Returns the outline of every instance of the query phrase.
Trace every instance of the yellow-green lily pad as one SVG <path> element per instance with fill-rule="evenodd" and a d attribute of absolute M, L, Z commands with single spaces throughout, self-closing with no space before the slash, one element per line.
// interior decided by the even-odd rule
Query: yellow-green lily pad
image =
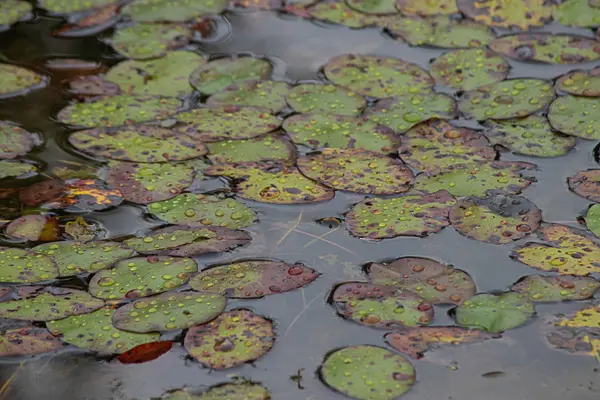
<path fill-rule="evenodd" d="M 331 1 L 317 2 L 309 7 L 303 8 L 308 17 L 311 17 L 315 19 L 346 26 L 350 28 L 362 28 L 376 24 L 375 23 L 376 17 L 362 13 L 349 7 L 344 0 L 338 0 L 336 1 Z"/>
<path fill-rule="evenodd" d="M 59 273 L 58 268 L 51 258 L 34 252 L 17 248 L 0 247 L 0 283 L 15 283 L 19 284 L 34 283 L 50 280 L 58 277 Z"/>
<path fill-rule="evenodd" d="M 0 180 L 10 180 L 14 179 L 21 180 L 31 178 L 37 176 L 39 171 L 36 165 L 31 163 L 26 162 L 22 160 L 0 160 Z"/>
<path fill-rule="evenodd" d="M 0 99 L 24 95 L 29 93 L 29 92 L 43 88 L 48 82 L 50 80 L 46 77 L 28 69 L 15 65 L 0 63 L 0 80 L 3 84 L 0 88 Z"/>
<path fill-rule="evenodd" d="M 25 1 L 19 0 L 6 0 L 0 3 L 0 29 L 3 26 L 9 26 L 20 21 L 26 20 L 32 17 L 32 8 L 31 4 Z"/>
<path fill-rule="evenodd" d="M 596 139 L 600 139 L 600 119 L 597 110 L 600 106 L 600 99 L 567 95 L 556 98 L 551 104 L 548 113 L 548 119 L 553 128 L 565 134 L 580 137 L 591 140 Z"/>
<path fill-rule="evenodd" d="M 213 94 L 222 90 L 235 83 L 241 83 L 248 80 L 263 80 L 268 78 L 272 70 L 272 66 L 267 60 L 258 58 L 248 57 L 240 57 L 236 58 L 223 58 L 211 61 L 208 63 L 199 67 L 190 74 L 190 84 L 203 93 L 208 94 Z"/>
<path fill-rule="evenodd" d="M 456 5 L 455 1 L 441 0 L 428 0 L 424 1 L 420 0 L 396 0 L 396 8 L 404 15 L 411 16 L 419 16 L 426 17 L 439 15 L 458 14 L 459 11 Z"/>
<path fill-rule="evenodd" d="M 229 3 L 227 0 L 137 0 L 123 7 L 122 14 L 138 22 L 184 22 L 199 17 L 218 14 L 225 10 Z"/>
<path fill-rule="evenodd" d="M 551 21 L 554 7 L 552 3 L 545 0 L 488 0 L 484 1 L 478 0 L 457 0 L 456 3 L 459 10 L 467 17 L 490 26 L 502 28 L 511 28 L 515 27 L 525 30 L 535 27 L 540 27 Z"/>
<path fill-rule="evenodd" d="M 155 58 L 164 57 L 170 50 L 174 50 L 187 44 L 192 36 L 192 31 L 184 25 L 178 24 L 138 24 L 133 26 L 124 28 L 117 29 L 109 43 L 113 46 L 116 51 L 129 58 L 140 60 L 145 60 Z"/>
<path fill-rule="evenodd" d="M 118 0 L 38 0 L 39 6 L 54 14 L 61 14 L 59 15 L 70 14 L 85 11 L 102 8 L 118 2 Z"/>
<path fill-rule="evenodd" d="M 255 162 L 267 160 L 277 160 L 286 161 L 294 158 L 295 154 L 295 148 L 283 135 L 277 134 L 269 134 L 250 139 L 234 140 L 228 140 L 217 142 L 207 143 L 206 145 L 209 151 L 208 157 L 213 164 L 222 164 L 240 162 Z"/>
<path fill-rule="evenodd" d="M 560 91 L 578 96 L 591 97 L 600 97 L 600 68 L 595 68 L 588 71 L 578 70 L 570 72 L 558 78 L 555 84 L 556 89 Z"/>
<path fill-rule="evenodd" d="M 484 294 L 479 294 L 468 300 L 456 309 L 456 320 L 458 325 L 476 329 L 481 329 L 493 333 L 499 333 L 522 325 L 535 315 L 535 309 L 533 304 L 527 300 L 526 296 L 518 293 L 508 292 L 500 295 Z"/>
<path fill-rule="evenodd" d="M 531 302 L 547 302 L 566 301 L 585 300 L 591 298 L 600 287 L 600 281 L 590 277 L 572 276 L 558 276 L 528 275 L 511 287 L 511 291 L 520 293 L 527 296 Z"/>
<path fill-rule="evenodd" d="M 398 12 L 396 5 L 396 0 L 346 0 L 346 2 L 351 8 L 368 15 L 372 15 L 394 14 Z"/>
<path fill-rule="evenodd" d="M 594 0 L 565 0 L 556 6 L 554 10 L 554 19 L 564 26 L 584 27 L 588 27 L 592 28 L 600 25 L 600 7 L 594 4 Z"/>
<path fill-rule="evenodd" d="M 286 96 L 291 88 L 286 82 L 266 80 L 247 80 L 245 81 L 231 84 L 220 91 L 210 96 L 206 103 L 209 106 L 254 106 L 268 109 L 275 114 L 286 107 Z"/>
<path fill-rule="evenodd" d="M 500 37 L 491 42 L 489 46 L 493 50 L 510 58 L 520 61 L 534 61 L 552 64 L 572 64 L 593 61 L 600 58 L 600 47 L 594 39 L 579 36 L 567 35 L 556 35 L 545 33 L 533 33 L 531 34 L 520 34 Z"/>
<path fill-rule="evenodd" d="M 309 113 L 343 115 L 355 115 L 360 114 L 362 110 L 366 105 L 365 99 L 359 94 L 351 90 L 333 85 L 327 84 L 301 84 L 294 87 L 287 96 L 287 102 L 295 111 L 305 114 Z"/>

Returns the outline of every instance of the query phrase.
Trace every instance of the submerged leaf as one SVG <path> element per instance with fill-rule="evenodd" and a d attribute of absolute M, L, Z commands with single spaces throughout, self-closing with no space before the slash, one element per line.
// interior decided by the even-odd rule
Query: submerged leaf
<path fill-rule="evenodd" d="M 505 28 L 517 27 L 524 30 L 534 27 L 541 27 L 552 20 L 553 6 L 545 0 L 490 0 L 482 2 L 478 0 L 457 0 L 456 3 L 459 10 L 468 17 L 475 20 L 490 26 Z"/>
<path fill-rule="evenodd" d="M 238 84 L 250 80 L 260 80 L 267 79 L 271 73 L 272 67 L 270 63 L 264 59 L 249 57 L 240 57 L 236 58 L 222 58 L 212 61 L 199 67 L 190 74 L 190 84 L 203 93 L 208 94 L 214 94 L 224 89 L 233 84 Z"/>
<path fill-rule="evenodd" d="M 548 302 L 563 301 L 584 300 L 592 297 L 597 290 L 600 289 L 600 281 L 590 277 L 566 276 L 559 276 L 529 275 L 519 281 L 511 287 L 511 291 L 520 293 L 527 296 L 531 302 Z"/>
<path fill-rule="evenodd" d="M 535 309 L 533 304 L 527 300 L 526 296 L 517 293 L 510 292 L 499 295 L 480 294 L 473 297 L 464 303 L 456 309 L 456 320 L 459 325 L 477 329 L 482 329 L 492 333 L 499 333 L 509 329 L 515 328 L 523 324 L 535 315 Z"/>
<path fill-rule="evenodd" d="M 600 48 L 597 41 L 582 36 L 562 35 L 555 35 L 547 33 L 528 33 L 499 37 L 489 44 L 491 49 L 510 58 L 520 61 L 534 61 L 552 64 L 572 64 L 593 61 L 600 58 Z"/>

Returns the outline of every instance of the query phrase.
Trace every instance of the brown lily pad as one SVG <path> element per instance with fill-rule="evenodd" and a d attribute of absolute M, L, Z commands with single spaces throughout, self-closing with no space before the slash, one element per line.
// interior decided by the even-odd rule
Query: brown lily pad
<path fill-rule="evenodd" d="M 0 357 L 22 356 L 39 354 L 53 352 L 66 346 L 56 337 L 51 334 L 47 329 L 37 327 L 32 325 L 23 326 L 23 327 L 0 330 Z"/>
<path fill-rule="evenodd" d="M 584 300 L 592 297 L 597 290 L 600 289 L 600 281 L 590 277 L 572 276 L 558 276 L 528 275 L 511 287 L 511 290 L 528 296 L 529 300 L 533 302 L 549 302 L 575 300 Z"/>
<path fill-rule="evenodd" d="M 600 169 L 588 169 L 588 170 L 579 172 L 574 176 L 567 178 L 569 189 L 578 195 L 591 201 L 600 202 Z"/>

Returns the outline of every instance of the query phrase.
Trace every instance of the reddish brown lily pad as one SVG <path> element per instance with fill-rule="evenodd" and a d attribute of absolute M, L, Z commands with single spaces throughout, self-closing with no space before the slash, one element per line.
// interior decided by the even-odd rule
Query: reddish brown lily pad
<path fill-rule="evenodd" d="M 512 291 L 524 294 L 533 302 L 548 302 L 574 300 L 584 300 L 592 297 L 597 290 L 600 289 L 600 281 L 590 277 L 572 276 L 558 276 L 528 275 L 511 287 Z"/>
<path fill-rule="evenodd" d="M 67 346 L 54 336 L 46 329 L 30 325 L 22 327 L 4 330 L 0 330 L 0 357 L 21 356 L 53 352 Z"/>
<path fill-rule="evenodd" d="M 60 231 L 57 219 L 52 217 L 42 215 L 30 214 L 31 215 L 26 215 L 12 221 L 6 226 L 6 235 L 16 238 L 31 241 L 55 241 L 60 239 Z"/>
<path fill-rule="evenodd" d="M 588 169 L 588 170 L 579 172 L 574 176 L 567 178 L 569 189 L 578 195 L 591 201 L 600 202 L 600 169 Z"/>

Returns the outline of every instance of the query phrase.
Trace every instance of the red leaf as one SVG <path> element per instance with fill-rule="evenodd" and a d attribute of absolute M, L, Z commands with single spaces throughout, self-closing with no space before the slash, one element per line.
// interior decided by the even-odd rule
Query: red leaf
<path fill-rule="evenodd" d="M 173 342 L 167 341 L 162 341 L 160 342 L 156 342 L 139 345 L 123 353 L 116 358 L 123 364 L 136 364 L 151 361 L 168 352 L 172 347 Z"/>

